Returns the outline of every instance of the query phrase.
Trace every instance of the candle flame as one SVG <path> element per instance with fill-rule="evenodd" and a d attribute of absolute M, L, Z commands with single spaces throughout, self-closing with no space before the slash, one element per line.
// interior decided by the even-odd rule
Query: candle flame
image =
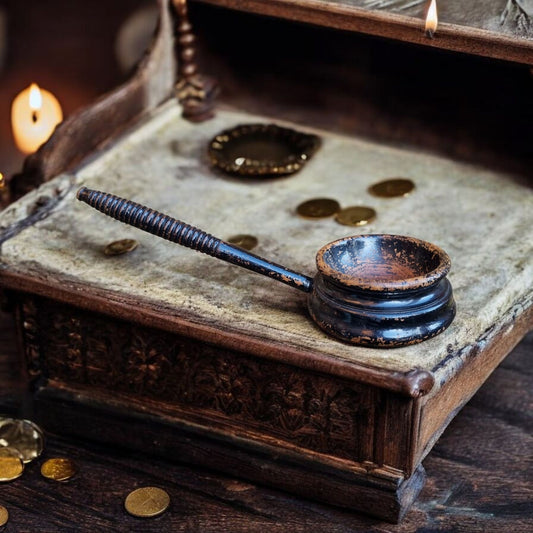
<path fill-rule="evenodd" d="M 426 17 L 425 28 L 426 32 L 431 38 L 436 31 L 438 24 L 437 5 L 436 0 L 431 0 Z"/>
<path fill-rule="evenodd" d="M 30 87 L 29 98 L 29 106 L 32 111 L 37 111 L 41 109 L 42 105 L 42 95 L 40 89 L 36 83 L 32 83 Z"/>
<path fill-rule="evenodd" d="M 6 181 L 3 174 L 0 171 L 0 191 L 2 191 L 5 187 L 6 185 Z"/>

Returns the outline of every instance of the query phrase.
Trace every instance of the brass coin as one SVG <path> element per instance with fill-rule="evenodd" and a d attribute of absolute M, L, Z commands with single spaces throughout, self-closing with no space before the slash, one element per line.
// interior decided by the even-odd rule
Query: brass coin
<path fill-rule="evenodd" d="M 351 206 L 343 209 L 336 214 L 335 219 L 339 224 L 350 226 L 360 226 L 365 225 L 374 220 L 376 216 L 376 212 L 373 208 L 362 206 Z"/>
<path fill-rule="evenodd" d="M 157 487 L 142 487 L 131 492 L 125 499 L 125 508 L 128 513 L 137 517 L 154 517 L 163 513 L 168 507 L 170 503 L 170 498 L 167 492 Z"/>
<path fill-rule="evenodd" d="M 297 208 L 297 214 L 304 218 L 313 219 L 330 217 L 339 211 L 340 207 L 339 203 L 335 200 L 326 198 L 317 198 L 315 199 L 308 200 L 300 204 Z"/>
<path fill-rule="evenodd" d="M 47 478 L 56 481 L 66 481 L 73 477 L 77 473 L 77 468 L 74 462 L 67 458 L 51 458 L 44 462 L 41 467 L 41 474 Z"/>
<path fill-rule="evenodd" d="M 138 247 L 138 241 L 131 239 L 122 239 L 108 244 L 104 250 L 104 254 L 108 256 L 115 256 L 124 254 L 130 252 L 134 250 Z"/>
<path fill-rule="evenodd" d="M 251 250 L 256 247 L 258 243 L 258 239 L 254 236 L 245 234 L 239 234 L 228 238 L 227 242 L 234 245 L 246 250 Z"/>
<path fill-rule="evenodd" d="M 388 198 L 406 196 L 414 190 L 415 186 L 414 182 L 409 179 L 403 178 L 393 178 L 376 183 L 369 187 L 369 192 L 374 195 L 380 197 Z"/>
<path fill-rule="evenodd" d="M 9 515 L 8 511 L 4 506 L 0 505 L 0 527 L 4 526 L 8 521 L 9 517 Z"/>
<path fill-rule="evenodd" d="M 4 482 L 11 481 L 19 477 L 23 472 L 24 468 L 24 464 L 18 451 L 8 447 L 2 447 L 0 450 L 0 482 Z"/>
<path fill-rule="evenodd" d="M 42 430 L 34 423 L 28 420 L 6 418 L 0 420 L 0 447 L 8 447 L 16 449 L 22 457 L 24 463 L 28 463 L 41 455 L 44 445 L 44 438 Z"/>

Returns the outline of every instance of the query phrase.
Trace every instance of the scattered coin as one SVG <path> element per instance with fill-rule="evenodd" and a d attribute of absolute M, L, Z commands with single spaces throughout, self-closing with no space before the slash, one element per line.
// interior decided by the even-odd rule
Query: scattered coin
<path fill-rule="evenodd" d="M 28 463 L 39 456 L 42 452 L 44 444 L 44 438 L 42 430 L 34 423 L 28 420 L 5 418 L 0 420 L 0 447 L 8 447 L 16 449 L 21 455 L 24 463 Z"/>
<path fill-rule="evenodd" d="M 7 447 L 2 447 L 0 450 L 0 482 L 4 482 L 11 481 L 19 477 L 23 473 L 24 465 L 21 456 L 17 450 Z"/>
<path fill-rule="evenodd" d="M 297 214 L 302 217 L 312 219 L 330 217 L 339 211 L 340 207 L 339 203 L 335 200 L 326 198 L 315 198 L 301 203 L 297 208 Z"/>
<path fill-rule="evenodd" d="M 154 517 L 163 513 L 168 507 L 170 503 L 170 498 L 167 492 L 157 487 L 141 487 L 131 492 L 125 499 L 125 507 L 128 513 L 137 517 Z"/>
<path fill-rule="evenodd" d="M 77 468 L 74 462 L 67 458 L 51 458 L 44 462 L 41 467 L 41 474 L 47 478 L 56 481 L 66 481 L 73 477 L 77 473 Z"/>
<path fill-rule="evenodd" d="M 376 216 L 376 212 L 373 208 L 362 206 L 351 206 L 343 209 L 336 214 L 335 219 L 338 223 L 348 226 L 360 226 L 365 225 L 373 221 Z"/>
<path fill-rule="evenodd" d="M 403 178 L 393 178 L 376 183 L 369 187 L 369 192 L 375 196 L 387 198 L 406 196 L 412 192 L 415 187 L 414 182 L 409 179 Z"/>
<path fill-rule="evenodd" d="M 131 239 L 122 239 L 108 244 L 104 250 L 104 254 L 108 256 L 115 256 L 124 254 L 130 252 L 134 250 L 138 247 L 138 241 Z"/>
<path fill-rule="evenodd" d="M 8 511 L 4 506 L 0 505 L 0 527 L 4 526 L 8 521 L 9 517 L 9 515 Z"/>
<path fill-rule="evenodd" d="M 258 239 L 254 236 L 245 234 L 241 234 L 230 237 L 227 242 L 234 245 L 246 250 L 251 250 L 256 247 L 258 243 Z"/>

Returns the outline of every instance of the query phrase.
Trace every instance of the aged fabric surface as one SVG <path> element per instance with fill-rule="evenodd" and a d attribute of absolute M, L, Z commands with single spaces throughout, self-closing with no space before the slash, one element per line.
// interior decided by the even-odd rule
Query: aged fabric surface
<path fill-rule="evenodd" d="M 0 268 L 52 279 L 74 279 L 89 291 L 92 286 L 128 295 L 166 312 L 229 331 L 252 335 L 276 344 L 293 346 L 380 368 L 402 371 L 418 368 L 433 370 L 442 381 L 460 367 L 473 348 L 486 341 L 501 324 L 507 324 L 531 305 L 533 280 L 533 192 L 517 178 L 433 156 L 320 132 L 324 144 L 302 171 L 287 178 L 253 180 L 228 177 L 212 170 L 206 158 L 206 143 L 218 132 L 233 125 L 269 120 L 231 111 L 220 111 L 215 119 L 197 126 L 182 120 L 179 107 L 171 103 L 72 176 L 62 175 L 20 200 L 0 215 L 0 229 L 4 237 L 0 252 Z M 259 239 L 257 254 L 309 275 L 315 274 L 314 257 L 320 247 L 335 239 L 358 233 L 401 233 L 433 242 L 447 251 L 452 260 L 451 279 L 459 311 L 453 325 L 442 334 L 418 345 L 385 351 L 346 345 L 323 334 L 306 314 L 305 295 L 284 285 L 121 224 L 74 200 L 76 191 L 81 184 L 132 199 L 187 222 L 224 239 L 239 233 L 252 233 Z M 313 221 L 297 218 L 294 208 L 303 201 L 320 195 L 338 199 L 342 205 L 370 205 L 378 211 L 376 222 L 361 228 L 342 227 L 332 219 Z M 366 190 L 373 182 L 392 176 L 410 177 L 418 188 L 408 198 L 384 199 L 372 197 Z M 136 238 L 141 244 L 134 253 L 107 258 L 101 251 L 108 242 L 124 238 Z M 59 194 L 61 198 L 45 217 L 36 216 L 35 200 Z M 21 222 L 30 215 L 35 222 L 21 230 Z"/>

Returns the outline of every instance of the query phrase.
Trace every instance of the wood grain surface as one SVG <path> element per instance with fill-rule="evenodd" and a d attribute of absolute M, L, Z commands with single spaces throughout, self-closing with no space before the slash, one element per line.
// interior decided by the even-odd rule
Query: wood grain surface
<path fill-rule="evenodd" d="M 533 465 L 531 459 L 533 419 L 533 373 L 531 369 L 533 334 L 529 334 L 496 370 L 488 381 L 450 425 L 424 463 L 428 476 L 428 481 L 418 500 L 400 525 L 395 526 L 362 516 L 300 499 L 198 468 L 194 469 L 178 462 L 168 462 L 142 454 L 48 435 L 43 456 L 28 466 L 22 477 L 1 487 L 0 504 L 9 509 L 10 520 L 3 530 L 7 533 L 27 531 L 55 532 L 78 531 L 154 532 L 173 531 L 245 532 L 265 530 L 275 532 L 351 531 L 386 532 L 527 532 L 533 529 Z M 0 414 L 28 416 L 28 403 L 21 392 L 12 319 L 4 312 L 0 317 Z M 122 504 L 130 490 L 149 485 L 161 487 L 169 493 L 171 501 L 170 509 L 159 518 L 144 520 L 129 517 Z M 68 483 L 50 483 L 39 474 L 40 465 L 45 459 L 59 456 L 73 458 L 79 466 L 79 474 Z"/>

